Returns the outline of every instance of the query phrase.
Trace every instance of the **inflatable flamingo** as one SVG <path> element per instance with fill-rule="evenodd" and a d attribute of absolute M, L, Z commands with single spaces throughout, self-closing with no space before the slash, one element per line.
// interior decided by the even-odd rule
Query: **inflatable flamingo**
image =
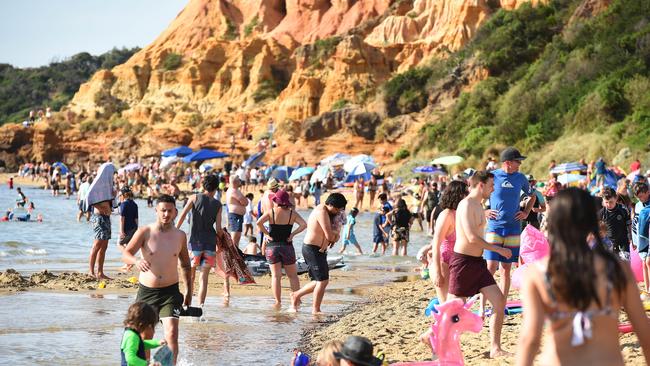
<path fill-rule="evenodd" d="M 525 272 L 529 266 L 549 255 L 550 251 L 549 243 L 543 233 L 531 225 L 527 225 L 522 232 L 521 239 L 520 256 L 524 264 L 515 269 L 512 275 L 512 287 L 516 289 L 520 288 Z"/>
<path fill-rule="evenodd" d="M 482 318 L 469 310 L 474 302 L 476 298 L 473 298 L 465 304 L 461 299 L 457 299 L 449 300 L 435 308 L 439 311 L 433 314 L 435 321 L 431 327 L 430 342 L 434 353 L 438 355 L 438 360 L 432 361 L 402 363 L 392 364 L 395 366 L 429 366 L 438 365 L 460 366 L 464 365 L 464 360 L 460 344 L 460 335 L 467 330 L 476 333 L 481 331 L 483 324 Z"/>

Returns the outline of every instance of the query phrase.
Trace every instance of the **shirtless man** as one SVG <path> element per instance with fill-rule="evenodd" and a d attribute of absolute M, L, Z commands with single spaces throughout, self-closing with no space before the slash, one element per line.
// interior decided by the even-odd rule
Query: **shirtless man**
<path fill-rule="evenodd" d="M 226 200 L 228 211 L 228 230 L 233 233 L 233 242 L 236 247 L 238 247 L 243 229 L 243 220 L 246 209 L 246 205 L 248 204 L 248 200 L 242 193 L 239 188 L 241 185 L 241 179 L 235 175 L 231 175 L 229 187 L 226 193 Z"/>
<path fill-rule="evenodd" d="M 297 291 L 291 294 L 291 305 L 290 312 L 296 312 L 303 296 L 313 292 L 312 314 L 316 315 L 322 313 L 320 307 L 323 299 L 324 293 L 329 281 L 329 269 L 327 261 L 327 249 L 337 242 L 340 237 L 341 225 L 333 227 L 331 219 L 344 212 L 347 201 L 343 195 L 339 193 L 332 193 L 327 199 L 325 203 L 316 206 L 310 215 L 307 222 L 307 228 L 302 249 L 303 256 L 309 268 L 309 274 L 312 281 L 307 284 Z"/>
<path fill-rule="evenodd" d="M 503 294 L 488 269 L 486 262 L 482 256 L 484 250 L 491 250 L 507 258 L 511 257 L 511 250 L 504 247 L 490 244 L 483 239 L 483 235 L 486 222 L 483 209 L 481 205 L 482 201 L 489 197 L 494 188 L 494 176 L 490 172 L 478 171 L 470 179 L 470 194 L 460 202 L 457 209 L 455 229 L 457 239 L 449 266 L 449 298 L 467 298 L 480 292 L 492 305 L 493 311 L 490 321 L 490 333 L 491 341 L 490 358 L 510 355 L 501 348 L 501 331 L 503 323 L 505 302 Z"/>
<path fill-rule="evenodd" d="M 191 265 L 186 243 L 186 237 L 184 232 L 174 227 L 173 222 L 178 212 L 175 205 L 175 199 L 168 195 L 162 195 L 158 198 L 156 208 L 157 222 L 143 227 L 139 228 L 123 252 L 122 259 L 127 265 L 136 265 L 140 271 L 139 278 L 139 287 L 136 300 L 145 302 L 157 308 L 159 312 L 159 317 L 163 323 L 165 339 L 169 348 L 173 352 L 175 365 L 178 355 L 178 329 L 179 317 L 183 306 L 190 306 L 192 298 Z M 179 284 L 178 266 L 179 261 L 186 288 L 185 296 L 180 293 Z M 134 256 L 140 249 L 142 259 L 138 259 Z"/>

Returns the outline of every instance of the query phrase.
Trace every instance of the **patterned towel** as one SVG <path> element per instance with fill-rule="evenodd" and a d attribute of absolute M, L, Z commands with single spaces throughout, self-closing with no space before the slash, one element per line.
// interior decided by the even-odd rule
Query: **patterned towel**
<path fill-rule="evenodd" d="M 224 229 L 217 237 L 217 265 L 215 269 L 215 272 L 224 278 L 231 277 L 238 281 L 239 284 L 254 284 L 255 282 L 243 258 L 235 246 L 229 233 Z"/>

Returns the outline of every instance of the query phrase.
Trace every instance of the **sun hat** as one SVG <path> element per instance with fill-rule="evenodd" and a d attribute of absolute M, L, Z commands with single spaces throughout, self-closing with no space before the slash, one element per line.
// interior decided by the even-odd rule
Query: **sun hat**
<path fill-rule="evenodd" d="M 271 178 L 267 183 L 267 188 L 272 189 L 277 189 L 279 188 L 279 184 L 277 180 L 275 178 Z"/>
<path fill-rule="evenodd" d="M 518 149 L 517 149 L 513 147 L 508 147 L 502 151 L 500 157 L 501 162 L 512 161 L 521 161 L 526 159 L 526 157 L 521 155 L 521 154 Z"/>
<path fill-rule="evenodd" d="M 334 355 L 337 360 L 343 359 L 351 361 L 356 365 L 363 366 L 379 366 L 382 364 L 382 360 L 373 355 L 373 345 L 367 338 L 358 336 L 351 336 L 346 339 L 340 352 L 334 352 Z"/>
<path fill-rule="evenodd" d="M 271 200 L 279 206 L 293 206 L 290 200 L 289 195 L 285 190 L 281 189 L 269 196 Z"/>

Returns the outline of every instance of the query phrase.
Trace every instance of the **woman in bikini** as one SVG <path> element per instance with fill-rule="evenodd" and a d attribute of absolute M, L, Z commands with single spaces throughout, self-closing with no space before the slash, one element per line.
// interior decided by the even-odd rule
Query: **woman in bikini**
<path fill-rule="evenodd" d="M 264 234 L 264 241 L 262 245 L 262 253 L 264 253 L 271 269 L 272 280 L 271 285 L 276 308 L 281 307 L 281 286 L 282 270 L 283 266 L 289 280 L 292 292 L 299 290 L 300 286 L 296 265 L 296 256 L 292 241 L 295 236 L 306 229 L 307 225 L 304 219 L 293 209 L 294 205 L 290 200 L 289 193 L 284 190 L 280 190 L 270 196 L 275 206 L 270 211 L 263 214 L 257 222 L 260 232 Z M 298 228 L 292 232 L 293 223 L 298 223 Z M 263 225 L 268 221 L 269 223 L 269 230 Z"/>
<path fill-rule="evenodd" d="M 435 286 L 437 295 L 441 303 L 445 302 L 447 298 L 449 283 L 449 261 L 451 258 L 456 239 L 455 225 L 456 210 L 460 201 L 468 195 L 468 187 L 466 183 L 461 181 L 452 181 L 441 195 L 440 207 L 442 211 L 438 217 L 435 224 L 434 236 L 431 242 L 424 251 L 424 255 L 431 255 L 428 261 L 429 265 L 429 272 Z"/>
<path fill-rule="evenodd" d="M 354 186 L 354 191 L 356 199 L 354 207 L 358 209 L 359 210 L 361 210 L 363 204 L 364 190 L 365 186 L 363 178 L 359 178 L 355 181 Z"/>
<path fill-rule="evenodd" d="M 378 190 L 378 184 L 376 176 L 373 174 L 368 182 L 369 205 L 369 209 L 372 210 L 374 209 L 374 204 L 375 196 Z"/>
<path fill-rule="evenodd" d="M 546 338 L 539 364 L 550 365 L 624 365 L 619 343 L 618 320 L 620 309 L 624 307 L 644 354 L 646 364 L 650 364 L 650 323 L 644 311 L 637 286 L 628 264 L 624 264 L 611 252 L 605 248 L 600 237 L 595 202 L 588 192 L 575 188 L 570 188 L 558 193 L 552 203 L 548 217 L 548 228 L 551 251 L 547 263 L 539 262 L 530 266 L 522 286 L 523 306 L 523 322 L 516 361 L 516 365 L 532 365 L 539 349 L 544 320 L 547 319 L 550 336 Z M 588 238 L 592 238 L 593 250 L 589 246 Z"/>

